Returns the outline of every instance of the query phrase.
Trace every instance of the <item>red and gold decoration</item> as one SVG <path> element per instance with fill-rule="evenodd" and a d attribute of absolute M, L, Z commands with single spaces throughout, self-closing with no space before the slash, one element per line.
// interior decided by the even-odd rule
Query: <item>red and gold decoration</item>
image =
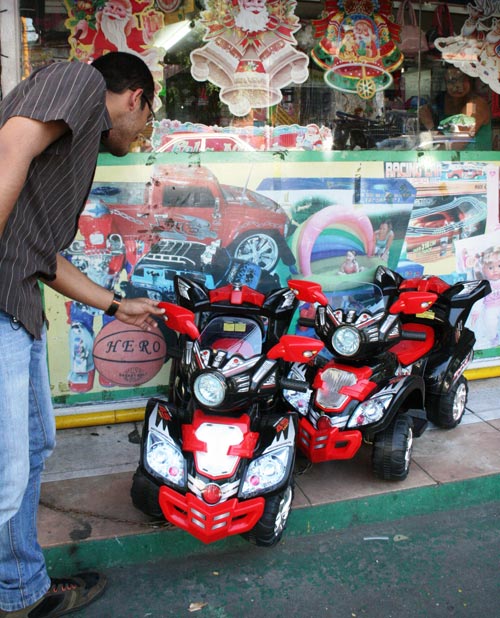
<path fill-rule="evenodd" d="M 404 58 L 396 43 L 399 39 L 399 27 L 392 18 L 392 0 L 326 0 L 323 16 L 319 19 L 313 21 L 314 35 L 319 41 L 313 48 L 311 55 L 316 64 L 325 70 L 324 80 L 330 87 L 348 93 L 356 94 L 363 99 L 371 99 L 376 93 L 389 87 L 393 81 L 392 73 L 400 67 Z"/>
<path fill-rule="evenodd" d="M 72 31 L 69 40 L 72 51 L 72 56 L 78 59 L 91 61 L 100 56 L 110 51 L 123 51 L 136 54 L 143 58 L 150 67 L 158 61 L 158 52 L 152 48 L 154 36 L 164 25 L 163 12 L 156 10 L 154 0 L 65 0 L 68 16 L 66 27 Z"/>
<path fill-rule="evenodd" d="M 90 62 L 104 54 L 111 51 L 121 51 L 134 54 L 142 58 L 151 70 L 159 91 L 163 73 L 161 64 L 162 54 L 154 45 L 155 36 L 165 25 L 164 13 L 156 9 L 154 0 L 64 0 L 68 14 L 65 24 L 70 31 L 69 41 L 71 48 L 70 58 L 86 62 Z"/>
<path fill-rule="evenodd" d="M 220 100 L 228 105 L 230 112 L 236 116 L 246 116 L 253 108 L 268 108 L 282 101 L 281 89 L 292 83 L 303 83 L 308 77 L 308 56 L 294 48 L 296 44 L 294 34 L 300 27 L 298 18 L 294 14 L 296 0 L 211 0 L 207 0 L 207 9 L 201 13 L 201 22 L 206 30 L 204 37 L 205 45 L 191 53 L 191 74 L 196 81 L 209 81 L 221 88 Z"/>

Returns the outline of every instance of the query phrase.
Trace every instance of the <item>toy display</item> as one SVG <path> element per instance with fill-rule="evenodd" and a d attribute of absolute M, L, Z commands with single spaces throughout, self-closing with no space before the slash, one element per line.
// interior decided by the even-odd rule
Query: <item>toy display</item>
<path fill-rule="evenodd" d="M 164 302 L 166 325 L 180 334 L 180 354 L 173 361 L 171 372 L 171 396 L 168 401 L 156 398 L 148 402 L 141 445 L 140 465 L 134 477 L 131 493 L 134 504 L 149 515 L 162 516 L 207 544 L 237 533 L 258 545 L 273 546 L 279 541 L 286 525 L 292 502 L 297 415 L 282 399 L 283 388 L 304 390 L 304 380 L 285 379 L 292 362 L 309 363 L 324 346 L 318 339 L 285 334 L 298 304 L 295 295 L 286 287 L 265 295 L 243 285 L 229 285 L 210 291 L 202 285 L 181 277 L 175 277 L 177 305 Z"/>
<path fill-rule="evenodd" d="M 300 413 L 298 447 L 313 463 L 354 457 L 363 441 L 373 445 L 372 464 L 375 475 L 385 480 L 402 480 L 408 475 L 411 459 L 413 438 L 421 435 L 428 421 L 448 430 L 459 424 L 465 411 L 468 388 L 463 373 L 473 355 L 474 333 L 464 326 L 474 304 L 490 292 L 491 286 L 485 279 L 450 285 L 435 276 L 407 279 L 381 265 L 376 271 L 374 283 L 359 283 L 338 287 L 327 297 L 318 283 L 290 279 L 288 283 L 299 299 L 310 304 L 305 318 L 299 319 L 299 325 L 312 326 L 329 353 L 320 367 L 296 366 L 292 370 L 289 377 L 307 380 L 311 386 L 307 398 L 285 393 L 285 397 Z M 311 305 L 316 307 L 311 318 Z"/>
<path fill-rule="evenodd" d="M 308 175 L 273 156 L 273 166 L 253 162 L 245 168 L 232 164 L 183 165 L 154 163 L 153 167 L 121 166 L 101 170 L 82 215 L 79 236 L 63 254 L 86 273 L 111 289 L 124 292 L 126 296 L 148 295 L 151 299 L 174 301 L 173 279 L 177 273 L 213 289 L 231 283 L 241 283 L 265 293 L 285 284 L 288 277 L 313 279 L 328 293 L 342 282 L 371 281 L 378 265 L 385 265 L 410 279 L 429 273 L 440 277 L 448 283 L 482 277 L 478 254 L 499 243 L 485 239 L 498 220 L 498 192 L 497 167 L 478 161 L 440 161 L 425 157 L 412 161 L 386 162 L 379 176 L 357 177 L 358 169 L 351 163 L 338 163 L 339 177 L 330 177 L 331 165 L 310 163 Z M 96 401 L 99 396 L 116 400 L 132 396 L 131 388 L 141 397 L 165 391 L 168 365 L 150 365 L 154 370 L 134 374 L 141 384 L 116 383 L 109 371 L 101 373 L 92 356 L 94 340 L 109 323 L 108 316 L 78 303 L 64 303 L 46 290 L 47 314 L 53 328 L 60 335 L 49 344 L 50 369 L 57 403 Z M 495 364 L 499 343 L 480 327 L 488 321 L 471 316 L 469 326 L 477 333 L 473 368 Z M 475 261 L 474 275 L 461 266 L 462 244 L 469 240 L 467 262 Z M 495 302 L 486 314 L 494 315 Z M 164 330 L 168 349 L 172 344 Z M 475 317 L 483 303 L 478 302 Z"/>
<path fill-rule="evenodd" d="M 283 535 L 293 499 L 295 451 L 297 447 L 314 463 L 355 457 L 363 441 L 373 444 L 373 472 L 384 480 L 405 480 L 410 470 L 413 438 L 422 434 L 429 420 L 447 430 L 459 424 L 465 411 L 468 388 L 463 372 L 473 355 L 474 334 L 463 325 L 475 303 L 492 290 L 487 280 L 463 282 L 450 286 L 436 276 L 408 279 L 380 265 L 373 283 L 356 283 L 350 287 L 340 285 L 328 298 L 317 283 L 291 279 L 287 286 L 265 295 L 244 285 L 231 284 L 211 290 L 200 284 L 177 275 L 174 281 L 177 304 L 163 303 L 167 328 L 178 334 L 178 351 L 173 354 L 168 399 L 153 397 L 147 404 L 140 449 L 140 462 L 132 482 L 131 497 L 136 507 L 155 518 L 163 517 L 207 544 L 238 533 L 258 545 L 273 547 Z M 312 336 L 287 334 L 300 300 L 308 304 L 307 317 L 299 318 L 299 328 L 313 326 Z"/>

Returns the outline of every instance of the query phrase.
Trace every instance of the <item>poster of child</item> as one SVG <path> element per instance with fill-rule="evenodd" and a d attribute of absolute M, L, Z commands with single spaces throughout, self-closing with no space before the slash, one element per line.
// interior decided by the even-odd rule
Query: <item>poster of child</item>
<path fill-rule="evenodd" d="M 387 219 L 381 222 L 378 228 L 374 233 L 375 249 L 375 255 L 380 257 L 383 261 L 387 262 L 391 245 L 394 239 L 394 233 L 391 221 Z"/>
<path fill-rule="evenodd" d="M 345 255 L 344 260 L 339 270 L 338 274 L 352 274 L 360 272 L 365 269 L 358 263 L 356 251 L 352 250 L 348 250 Z"/>
<path fill-rule="evenodd" d="M 489 234 L 469 239 L 463 239 L 456 242 L 457 271 L 466 275 L 467 280 L 486 279 L 490 282 L 492 292 L 490 294 L 476 303 L 470 316 L 467 326 L 474 331 L 476 338 L 476 344 L 475 349 L 480 350 L 494 348 L 500 346 L 500 244 L 498 240 L 498 234 Z"/>

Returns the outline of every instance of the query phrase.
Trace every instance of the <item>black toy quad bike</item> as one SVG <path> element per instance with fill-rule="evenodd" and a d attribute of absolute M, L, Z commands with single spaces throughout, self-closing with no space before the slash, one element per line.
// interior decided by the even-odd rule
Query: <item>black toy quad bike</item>
<path fill-rule="evenodd" d="M 460 282 L 451 286 L 436 276 L 405 280 L 399 274 L 381 266 L 377 269 L 374 283 L 356 283 L 347 289 L 337 289 L 328 299 L 319 284 L 291 279 L 288 284 L 300 300 L 311 304 L 301 311 L 315 317 L 299 319 L 299 325 L 312 327 L 330 354 L 320 368 L 293 366 L 291 377 L 308 381 L 312 386 L 307 400 L 291 391 L 284 394 L 301 414 L 299 421 L 298 448 L 313 462 L 353 458 L 363 441 L 372 445 L 372 463 L 375 476 L 389 480 L 401 480 L 407 477 L 411 459 L 413 438 L 422 434 L 428 420 L 442 428 L 453 428 L 461 421 L 466 406 L 468 387 L 463 372 L 473 356 L 474 334 L 464 325 L 475 302 L 489 293 L 490 287 L 487 280 Z"/>
<path fill-rule="evenodd" d="M 206 543 L 238 533 L 258 545 L 271 546 L 278 542 L 286 525 L 293 497 L 293 474 L 296 446 L 297 414 L 282 397 L 283 388 L 305 390 L 304 381 L 286 379 L 293 362 L 308 363 L 324 346 L 318 339 L 285 334 L 299 302 L 289 288 L 278 289 L 266 295 L 245 286 L 229 285 L 211 291 L 196 282 L 177 276 L 174 281 L 178 304 L 164 303 L 166 325 L 179 334 L 180 357 L 173 360 L 171 372 L 171 395 L 168 400 L 152 398 L 147 405 L 141 448 L 140 464 L 134 478 L 131 492 L 134 505 L 150 515 L 161 516 Z"/>

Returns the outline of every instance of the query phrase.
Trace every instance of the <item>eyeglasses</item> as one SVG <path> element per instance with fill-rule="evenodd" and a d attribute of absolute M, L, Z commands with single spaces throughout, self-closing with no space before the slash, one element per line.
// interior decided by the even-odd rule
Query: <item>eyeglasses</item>
<path fill-rule="evenodd" d="M 141 99 L 145 102 L 149 109 L 149 114 L 147 118 L 147 123 L 148 125 L 152 123 L 156 118 L 155 114 L 153 110 L 152 105 L 148 98 L 143 94 L 141 95 Z"/>

